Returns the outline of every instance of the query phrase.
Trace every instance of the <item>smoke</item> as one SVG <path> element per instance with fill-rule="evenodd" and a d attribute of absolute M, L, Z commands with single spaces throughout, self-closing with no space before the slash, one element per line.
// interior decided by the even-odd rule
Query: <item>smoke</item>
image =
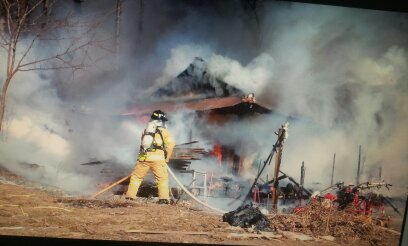
<path fill-rule="evenodd" d="M 386 170 L 381 178 L 388 182 L 394 183 L 392 194 L 403 194 L 406 190 L 405 176 L 408 172 L 406 165 L 407 156 L 403 150 L 407 145 L 407 122 L 406 97 L 407 61 L 406 44 L 407 16 L 403 14 L 325 6 L 294 4 L 287 6 L 280 6 L 276 3 L 268 3 L 263 18 L 268 27 L 264 27 L 262 52 L 254 58 L 240 61 L 218 54 L 214 48 L 211 53 L 192 52 L 194 45 L 189 48 L 184 44 L 173 50 L 169 61 L 176 64 L 177 57 L 184 57 L 188 53 L 191 57 L 199 55 L 207 61 L 209 70 L 212 74 L 247 93 L 255 92 L 260 103 L 265 103 L 275 111 L 298 117 L 290 126 L 290 136 L 285 147 L 282 168 L 295 178 L 299 177 L 301 163 L 305 160 L 307 168 L 306 185 L 318 182 L 324 187 L 330 183 L 333 154 L 336 153 L 335 181 L 355 182 L 358 157 L 358 146 L 362 144 L 365 161 L 365 170 L 359 181 L 379 181 L 378 172 L 379 166 Z M 233 119 L 224 126 L 219 127 L 202 125 L 213 137 L 223 144 L 233 146 L 239 154 L 248 154 L 255 150 L 270 148 L 274 132 L 286 119 L 273 117 L 269 118 L 243 120 Z M 244 137 L 247 151 L 234 143 L 241 143 Z M 265 160 L 268 153 L 261 154 Z M 314 17 L 318 12 L 319 18 Z"/>
<path fill-rule="evenodd" d="M 129 105 L 150 103 L 149 95 L 179 74 L 198 56 L 204 59 L 211 74 L 246 93 L 254 92 L 258 102 L 276 112 L 270 116 L 261 116 L 245 119 L 232 118 L 223 126 L 206 124 L 205 119 L 197 120 L 192 112 L 185 110 L 170 115 L 169 129 L 178 143 L 190 141 L 190 128 L 193 140 L 200 140 L 200 146 L 211 150 L 214 140 L 224 145 L 233 147 L 238 155 L 247 155 L 258 161 L 265 160 L 276 139 L 275 131 L 291 116 L 288 139 L 285 143 L 282 162 L 282 170 L 299 180 L 301 162 L 306 161 L 306 187 L 318 182 L 324 187 L 330 183 L 333 154 L 336 153 L 335 181 L 355 182 L 359 144 L 365 157 L 364 172 L 359 181 L 375 180 L 379 166 L 383 167 L 382 179 L 393 184 L 392 194 L 404 194 L 407 185 L 404 178 L 408 173 L 406 148 L 408 139 L 407 65 L 408 19 L 406 14 L 378 11 L 325 6 L 274 2 L 264 2 L 259 10 L 259 33 L 252 16 L 234 2 L 204 4 L 179 2 L 165 3 L 153 1 L 146 2 L 143 14 L 142 32 L 139 27 L 139 16 L 131 14 L 141 9 L 136 2 L 125 2 L 120 40 L 119 71 L 114 70 L 116 58 L 111 54 L 93 66 L 72 74 L 66 71 L 18 73 L 12 84 L 8 98 L 6 126 L 0 145 L 1 164 L 14 170 L 30 174 L 17 163 L 36 163 L 45 167 L 47 172 L 42 180 L 70 191 L 90 193 L 100 177 L 99 173 L 79 165 L 92 159 L 107 160 L 130 170 L 135 162 L 141 133 L 146 123 L 118 116 Z M 81 13 L 95 13 L 111 9 L 115 6 L 109 0 L 96 4 L 85 2 L 81 6 Z M 212 158 L 192 165 L 195 169 L 219 171 Z M 103 26 L 100 35 L 114 33 L 114 15 Z M 257 171 L 247 162 L 243 178 L 250 181 Z M 45 47 L 39 47 L 37 54 L 51 52 Z M 1 53 L 1 64 L 5 64 L 5 56 Z M 273 164 L 265 172 L 271 175 Z M 0 77 L 3 82 L 5 73 L 2 69 Z M 100 52 L 91 49 L 90 55 Z"/>
<path fill-rule="evenodd" d="M 247 92 L 252 92 L 259 93 L 266 86 L 268 82 L 272 80 L 273 76 L 272 72 L 274 67 L 274 60 L 268 53 L 264 53 L 251 60 L 246 66 L 242 66 L 239 62 L 219 55 L 214 55 L 210 57 L 209 64 L 209 72 L 231 85 L 241 89 Z"/>
<path fill-rule="evenodd" d="M 274 42 L 267 48 L 276 62 L 276 70 L 273 70 L 274 77 L 263 91 L 278 91 L 279 99 L 277 110 L 311 120 L 320 130 L 315 132 L 309 125 L 297 121 L 292 126 L 283 159 L 284 165 L 288 164 L 288 170 L 296 170 L 304 159 L 307 168 L 306 183 L 321 182 L 326 186 L 330 182 L 332 154 L 336 152 L 336 167 L 335 180 L 355 183 L 359 143 L 363 148 L 363 153 L 366 157 L 366 171 L 360 179 L 360 183 L 369 179 L 378 181 L 376 170 L 381 166 L 388 171 L 381 177 L 387 182 L 394 183 L 393 194 L 406 192 L 406 183 L 403 178 L 408 172 L 406 167 L 407 155 L 401 150 L 401 146 L 407 146 L 407 112 L 403 104 L 406 100 L 407 91 L 405 87 L 407 76 L 406 45 L 400 42 L 408 37 L 401 31 L 406 29 L 407 16 L 402 14 L 332 7 L 293 5 L 289 8 L 281 10 L 277 13 L 268 15 L 267 20 L 278 25 L 268 29 L 274 35 L 266 35 Z M 310 17 L 319 9 L 319 19 Z M 393 25 L 395 19 L 400 20 L 399 25 Z M 260 95 L 263 99 L 268 100 L 268 95 Z M 314 177 L 307 176 L 312 173 Z"/>
<path fill-rule="evenodd" d="M 171 49 L 170 53 L 170 57 L 166 61 L 166 63 L 164 68 L 162 74 L 155 82 L 159 87 L 163 86 L 171 80 L 175 78 L 181 71 L 185 70 L 194 59 L 196 57 L 206 57 L 211 53 L 211 49 L 202 45 L 195 45 L 181 44 Z"/>

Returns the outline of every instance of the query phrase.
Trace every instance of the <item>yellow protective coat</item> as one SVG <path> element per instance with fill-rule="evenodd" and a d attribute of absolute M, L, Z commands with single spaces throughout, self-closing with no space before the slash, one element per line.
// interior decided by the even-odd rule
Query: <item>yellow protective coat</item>
<path fill-rule="evenodd" d="M 151 152 L 139 153 L 138 159 L 134 169 L 132 173 L 128 189 L 126 196 L 132 198 L 136 198 L 137 193 L 142 182 L 149 169 L 151 169 L 155 177 L 158 187 L 159 199 L 169 199 L 169 183 L 167 169 L 167 163 L 168 163 L 174 148 L 175 143 L 170 134 L 165 128 L 159 127 L 158 129 L 161 133 L 164 140 L 162 141 L 160 134 L 156 133 L 154 137 L 154 142 L 159 146 L 163 146 L 163 141 L 165 142 L 164 143 L 167 154 L 167 158 L 165 158 L 164 150 L 157 149 Z"/>

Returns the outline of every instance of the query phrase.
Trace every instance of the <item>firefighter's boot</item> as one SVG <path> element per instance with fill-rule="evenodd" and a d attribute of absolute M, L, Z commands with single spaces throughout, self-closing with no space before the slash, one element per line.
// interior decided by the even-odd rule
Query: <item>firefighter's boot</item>
<path fill-rule="evenodd" d="M 158 195 L 160 200 L 167 200 L 167 202 L 170 198 L 169 195 L 169 180 L 167 179 L 163 179 L 157 183 L 158 189 Z"/>

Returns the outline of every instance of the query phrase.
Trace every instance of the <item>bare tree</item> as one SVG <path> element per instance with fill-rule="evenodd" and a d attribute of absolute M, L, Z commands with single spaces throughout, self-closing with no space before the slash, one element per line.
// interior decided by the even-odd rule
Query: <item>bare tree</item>
<path fill-rule="evenodd" d="M 55 17 L 51 19 L 51 11 L 55 4 L 49 0 L 0 0 L 0 48 L 6 53 L 6 73 L 2 88 L 0 99 L 0 131 L 1 133 L 6 106 L 6 100 L 8 89 L 14 78 L 17 72 L 37 70 L 72 69 L 74 71 L 95 62 L 97 58 L 91 56 L 89 51 L 90 47 L 104 48 L 102 44 L 106 41 L 97 36 L 96 28 L 102 23 L 102 18 L 97 21 L 84 21 L 75 17 L 69 13 L 61 17 Z M 41 48 L 42 52 L 38 55 L 35 51 Z"/>

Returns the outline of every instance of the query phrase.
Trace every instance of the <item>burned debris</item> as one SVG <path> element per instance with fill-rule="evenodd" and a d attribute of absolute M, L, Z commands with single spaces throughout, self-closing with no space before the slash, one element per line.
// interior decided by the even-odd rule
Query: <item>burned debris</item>
<path fill-rule="evenodd" d="M 240 207 L 233 211 L 224 214 L 222 218 L 224 222 L 226 222 L 233 226 L 238 226 L 244 228 L 251 228 L 253 225 L 255 228 L 255 230 L 262 231 L 272 231 L 268 218 L 260 212 L 259 208 L 256 208 L 251 205 L 245 205 Z"/>

